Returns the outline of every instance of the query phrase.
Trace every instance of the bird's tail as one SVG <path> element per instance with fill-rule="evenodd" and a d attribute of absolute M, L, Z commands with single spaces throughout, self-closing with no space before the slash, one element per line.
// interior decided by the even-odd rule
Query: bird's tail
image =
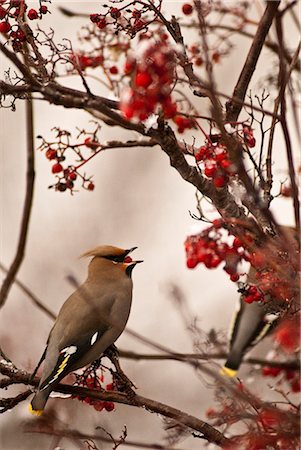
<path fill-rule="evenodd" d="M 38 416 L 40 416 L 43 412 L 49 396 L 51 391 L 46 389 L 44 390 L 38 390 L 34 396 L 29 406 L 29 410 L 31 414 Z"/>
<path fill-rule="evenodd" d="M 230 353 L 226 362 L 220 372 L 222 376 L 223 375 L 231 378 L 235 377 L 240 366 L 242 358 L 242 356 L 241 352 L 236 352 L 232 350 L 232 352 L 230 349 Z"/>

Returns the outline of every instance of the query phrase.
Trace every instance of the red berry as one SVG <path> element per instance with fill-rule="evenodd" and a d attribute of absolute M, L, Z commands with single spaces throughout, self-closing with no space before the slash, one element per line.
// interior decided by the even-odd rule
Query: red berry
<path fill-rule="evenodd" d="M 230 168 L 231 164 L 231 161 L 228 159 L 222 159 L 220 162 L 221 167 L 226 170 Z"/>
<path fill-rule="evenodd" d="M 243 244 L 241 240 L 237 237 L 235 237 L 233 243 L 233 247 L 237 249 L 243 246 Z"/>
<path fill-rule="evenodd" d="M 191 269 L 195 268 L 198 262 L 197 258 L 195 257 L 189 257 L 186 262 L 187 268 Z"/>
<path fill-rule="evenodd" d="M 134 114 L 134 109 L 132 105 L 125 105 L 122 107 L 122 111 L 124 115 L 127 118 L 125 119 L 129 119 L 133 118 Z"/>
<path fill-rule="evenodd" d="M 98 14 L 90 14 L 90 21 L 93 23 L 97 23 L 100 19 L 100 15 Z"/>
<path fill-rule="evenodd" d="M 119 9 L 115 7 L 112 7 L 110 10 L 110 14 L 112 18 L 116 19 L 120 17 L 121 15 L 121 13 Z"/>
<path fill-rule="evenodd" d="M 218 63 L 220 60 L 221 55 L 219 55 L 221 54 L 217 51 L 213 53 L 212 56 L 212 60 L 216 63 Z"/>
<path fill-rule="evenodd" d="M 114 389 L 114 383 L 110 383 L 106 385 L 106 390 L 113 391 Z"/>
<path fill-rule="evenodd" d="M 105 407 L 106 411 L 110 412 L 113 411 L 115 406 L 113 402 L 104 402 L 104 409 Z"/>
<path fill-rule="evenodd" d="M 254 252 L 253 252 L 251 256 L 251 263 L 254 267 L 258 268 L 262 268 L 264 266 L 265 262 L 265 256 L 262 251 L 258 250 Z"/>
<path fill-rule="evenodd" d="M 296 393 L 299 392 L 300 392 L 300 381 L 299 379 L 295 379 L 295 380 L 291 382 L 291 388 L 292 392 Z"/>
<path fill-rule="evenodd" d="M 39 17 L 38 12 L 34 9 L 33 8 L 29 10 L 27 16 L 28 14 L 28 18 L 31 20 L 34 20 L 38 18 Z"/>
<path fill-rule="evenodd" d="M 238 281 L 240 277 L 239 274 L 235 273 L 231 274 L 230 277 L 231 281 L 236 282 Z"/>
<path fill-rule="evenodd" d="M 184 4 L 183 4 L 182 8 L 182 12 L 186 15 L 190 15 L 192 13 L 193 9 L 192 5 L 191 5 L 187 3 L 186 3 Z"/>
<path fill-rule="evenodd" d="M 220 219 L 215 219 L 212 221 L 212 225 L 216 228 L 220 228 L 222 224 L 222 220 Z"/>
<path fill-rule="evenodd" d="M 207 409 L 206 413 L 205 413 L 208 418 L 215 418 L 217 413 L 216 412 L 213 408 L 208 408 L 210 409 Z"/>
<path fill-rule="evenodd" d="M 208 178 L 212 178 L 214 175 L 217 169 L 215 165 L 211 165 L 206 167 L 205 166 L 204 173 Z"/>
<path fill-rule="evenodd" d="M 84 144 L 89 148 L 94 149 L 94 150 L 98 148 L 99 144 L 99 143 L 92 140 L 93 139 L 89 137 L 84 140 Z"/>
<path fill-rule="evenodd" d="M 5 21 L 0 23 L 0 31 L 1 33 L 5 33 L 9 32 L 9 31 L 11 28 L 11 26 L 9 22 L 7 21 Z"/>
<path fill-rule="evenodd" d="M 101 18 L 97 23 L 97 27 L 100 29 L 104 29 L 106 26 L 107 25 L 106 20 L 105 18 Z"/>
<path fill-rule="evenodd" d="M 102 411 L 104 409 L 105 405 L 105 403 L 101 401 L 95 401 L 93 405 L 93 406 L 96 411 Z"/>
<path fill-rule="evenodd" d="M 127 59 L 124 66 L 124 72 L 127 76 L 129 74 L 134 70 L 135 66 L 135 60 L 131 59 Z"/>
<path fill-rule="evenodd" d="M 203 59 L 201 57 L 197 57 L 194 62 L 195 62 L 195 65 L 198 66 L 198 67 L 203 65 Z"/>
<path fill-rule="evenodd" d="M 138 87 L 147 88 L 152 82 L 152 78 L 148 72 L 144 71 L 145 72 L 137 72 L 135 79 L 135 85 Z"/>
<path fill-rule="evenodd" d="M 248 295 L 244 297 L 244 301 L 249 304 L 253 303 L 254 301 L 254 297 L 250 295 Z"/>
<path fill-rule="evenodd" d="M 68 176 L 69 179 L 73 181 L 75 181 L 77 177 L 77 174 L 74 172 L 70 172 Z"/>
<path fill-rule="evenodd" d="M 226 177 L 222 176 L 218 176 L 213 179 L 213 184 L 214 182 L 215 187 L 220 188 L 224 186 L 225 186 L 226 182 Z"/>
<path fill-rule="evenodd" d="M 63 168 L 61 164 L 59 163 L 57 163 L 53 165 L 52 168 L 52 173 L 55 174 L 63 171 Z"/>
<path fill-rule="evenodd" d="M 95 185 L 91 182 L 90 182 L 87 188 L 88 190 L 93 191 L 95 187 Z"/>
<path fill-rule="evenodd" d="M 48 149 L 46 152 L 46 154 L 45 154 L 47 159 L 52 160 L 56 158 L 57 157 L 57 153 L 56 150 L 52 149 Z"/>
<path fill-rule="evenodd" d="M 48 11 L 48 9 L 46 5 L 41 5 L 40 9 L 40 13 L 42 14 L 46 14 Z"/>
<path fill-rule="evenodd" d="M 168 102 L 163 105 L 163 107 L 164 117 L 167 119 L 174 117 L 177 112 L 177 105 L 176 103 Z"/>
<path fill-rule="evenodd" d="M 281 325 L 276 329 L 275 338 L 281 347 L 289 353 L 295 352 L 298 349 L 300 340 L 300 330 L 298 320 L 287 320 Z"/>
<path fill-rule="evenodd" d="M 285 371 L 285 376 L 286 380 L 291 380 L 295 378 L 296 372 L 293 370 L 289 370 L 289 369 Z"/>
<path fill-rule="evenodd" d="M 274 428 L 275 427 L 279 426 L 281 419 L 281 417 L 278 411 L 277 410 L 267 409 L 265 410 L 264 410 L 259 414 L 259 418 L 260 420 L 265 426 Z"/>
<path fill-rule="evenodd" d="M 265 376 L 277 377 L 281 372 L 283 368 L 277 367 L 264 366 L 262 369 L 262 375 Z"/>
<path fill-rule="evenodd" d="M 115 75 L 118 74 L 118 68 L 115 66 L 111 66 L 109 70 L 111 74 Z"/>

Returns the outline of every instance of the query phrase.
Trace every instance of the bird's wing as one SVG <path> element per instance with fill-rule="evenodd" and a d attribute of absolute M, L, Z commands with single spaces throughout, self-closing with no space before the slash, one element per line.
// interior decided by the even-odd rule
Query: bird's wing
<path fill-rule="evenodd" d="M 74 339 L 74 341 L 67 346 L 63 348 L 59 349 L 59 354 L 55 365 L 52 371 L 42 383 L 39 388 L 41 390 L 48 388 L 51 384 L 59 382 L 63 378 L 69 373 L 73 370 L 77 363 L 89 350 L 93 348 L 109 328 L 105 324 L 104 326 L 86 334 L 78 339 Z"/>
<path fill-rule="evenodd" d="M 238 337 L 241 342 L 241 349 L 244 350 L 255 345 L 273 329 L 276 322 L 277 316 L 272 314 L 268 314 L 264 306 L 257 304 L 246 304 L 242 298 L 240 298 L 236 309 L 233 316 L 228 336 L 230 349 L 236 344 Z"/>

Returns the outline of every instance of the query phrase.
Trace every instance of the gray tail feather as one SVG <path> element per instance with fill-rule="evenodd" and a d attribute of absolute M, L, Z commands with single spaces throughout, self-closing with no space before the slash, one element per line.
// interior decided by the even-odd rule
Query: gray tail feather
<path fill-rule="evenodd" d="M 38 390 L 34 396 L 31 402 L 31 409 L 33 414 L 38 411 L 43 411 L 47 402 L 49 396 L 51 392 L 51 389 L 47 389 L 43 390 Z"/>
<path fill-rule="evenodd" d="M 232 354 L 231 351 L 226 362 L 224 365 L 226 367 L 233 370 L 238 370 L 239 366 L 240 367 L 242 360 L 242 355 L 239 353 L 233 352 Z"/>

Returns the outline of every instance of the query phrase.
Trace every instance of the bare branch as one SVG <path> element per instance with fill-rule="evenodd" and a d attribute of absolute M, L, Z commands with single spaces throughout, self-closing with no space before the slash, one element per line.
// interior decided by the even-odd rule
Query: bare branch
<path fill-rule="evenodd" d="M 77 386 L 72 386 L 60 383 L 55 389 L 58 392 L 79 396 L 83 398 L 88 397 L 99 400 L 106 401 L 111 401 L 145 409 L 170 418 L 185 426 L 203 434 L 204 438 L 220 446 L 222 446 L 227 443 L 227 438 L 219 431 L 207 423 L 197 418 L 170 406 L 136 394 L 129 397 L 124 393 L 113 391 L 99 391 Z M 16 370 L 15 366 L 2 360 L 0 363 L 0 373 L 14 379 L 18 383 L 22 383 L 37 386 L 39 382 L 39 378 L 30 379 L 30 374 L 22 370 Z"/>
<path fill-rule="evenodd" d="M 233 97 L 237 98 L 244 101 L 247 90 L 263 47 L 265 40 L 278 9 L 280 1 L 271 1 L 267 3 L 266 9 L 260 21 L 253 41 L 237 83 L 233 92 Z M 232 99 L 226 105 L 227 112 L 226 117 L 226 121 L 232 122 L 237 120 L 241 110 L 241 106 Z"/>
<path fill-rule="evenodd" d="M 26 101 L 26 137 L 27 141 L 26 145 L 27 149 L 27 164 L 26 187 L 26 191 L 22 218 L 18 244 L 14 260 L 9 269 L 0 290 L 0 308 L 4 305 L 10 289 L 13 283 L 24 257 L 29 223 L 33 199 L 34 183 L 35 174 L 34 167 L 34 147 L 33 110 L 32 99 L 29 97 Z"/>

